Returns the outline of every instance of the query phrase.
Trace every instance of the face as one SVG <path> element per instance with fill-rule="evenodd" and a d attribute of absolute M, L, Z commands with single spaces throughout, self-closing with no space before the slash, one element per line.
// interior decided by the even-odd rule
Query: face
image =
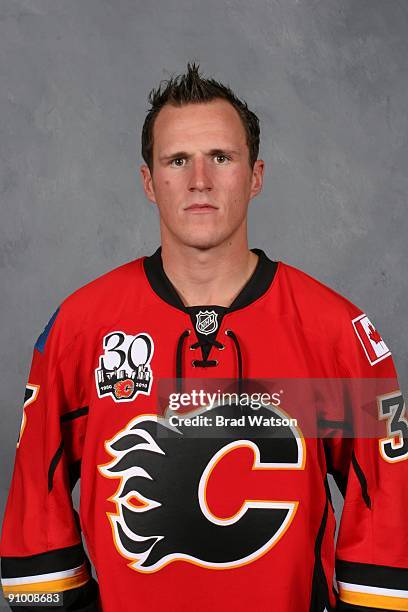
<path fill-rule="evenodd" d="M 176 243 L 201 249 L 213 248 L 240 234 L 246 241 L 246 220 L 249 201 L 261 191 L 264 161 L 257 159 L 253 171 L 249 164 L 249 151 L 246 141 L 245 129 L 235 108 L 225 100 L 217 99 L 208 103 L 190 104 L 180 107 L 165 105 L 156 117 L 153 132 L 153 172 L 145 165 L 140 166 L 144 189 L 149 200 L 157 204 L 159 211 L 163 243 L 166 239 Z"/>

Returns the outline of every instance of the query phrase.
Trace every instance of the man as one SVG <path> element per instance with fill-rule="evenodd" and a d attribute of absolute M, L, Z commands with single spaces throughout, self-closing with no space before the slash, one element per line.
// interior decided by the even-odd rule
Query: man
<path fill-rule="evenodd" d="M 197 65 L 188 65 L 187 74 L 174 78 L 150 94 L 151 107 L 143 127 L 141 172 L 146 195 L 160 210 L 161 247 L 153 255 L 132 261 L 98 278 L 64 300 L 37 341 L 28 382 L 13 478 L 5 514 L 1 543 L 3 591 L 10 598 L 26 593 L 31 610 L 36 593 L 63 598 L 63 610 L 230 611 L 252 610 L 294 612 L 341 610 L 408 610 L 408 531 L 406 512 L 408 497 L 408 425 L 390 351 L 365 314 L 350 302 L 296 268 L 270 260 L 262 250 L 247 248 L 247 212 L 249 201 L 261 192 L 264 164 L 258 157 L 259 129 L 257 117 L 228 88 L 199 74 Z M 196 382 L 231 390 L 238 381 L 238 400 L 181 404 Z M 335 554 L 334 550 L 334 517 L 327 480 L 331 471 L 346 498 Z M 272 379 L 279 380 L 273 404 L 243 404 L 244 390 L 267 389 Z M 81 475 L 80 517 L 72 508 L 71 489 Z M 92 579 L 81 541 L 82 530 L 99 583 Z M 361 426 L 367 413 L 381 434 L 376 436 Z M 270 427 L 250 426 L 254 413 L 264 417 Z M 309 389 L 313 380 L 323 380 L 321 387 Z M 352 384 L 363 379 L 367 383 L 356 390 Z M 299 426 L 284 417 L 299 416 Z"/>

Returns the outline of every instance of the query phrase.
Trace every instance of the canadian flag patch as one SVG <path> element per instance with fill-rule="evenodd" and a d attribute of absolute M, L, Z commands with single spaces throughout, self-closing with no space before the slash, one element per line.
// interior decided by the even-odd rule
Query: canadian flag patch
<path fill-rule="evenodd" d="M 379 333 L 366 315 L 362 314 L 351 321 L 358 337 L 361 343 L 365 353 L 371 365 L 375 365 L 375 364 L 391 355 L 390 351 Z"/>

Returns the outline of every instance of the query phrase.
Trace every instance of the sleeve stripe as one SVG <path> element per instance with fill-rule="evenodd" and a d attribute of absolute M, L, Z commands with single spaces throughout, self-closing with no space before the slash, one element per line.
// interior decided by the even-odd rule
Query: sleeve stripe
<path fill-rule="evenodd" d="M 53 487 L 53 480 L 55 471 L 62 456 L 62 455 L 64 448 L 64 441 L 61 441 L 61 442 L 51 461 L 48 472 L 48 492 L 51 492 Z"/>
<path fill-rule="evenodd" d="M 368 509 L 371 509 L 371 499 L 369 495 L 368 490 L 367 481 L 363 471 L 357 460 L 354 450 L 353 449 L 352 456 L 352 464 L 356 475 L 360 483 L 361 488 L 362 496 L 366 505 Z"/>
<path fill-rule="evenodd" d="M 89 579 L 89 573 L 84 565 L 79 568 L 75 568 L 64 572 L 56 572 L 53 574 L 44 574 L 41 581 L 38 576 L 32 577 L 13 579 L 2 579 L 2 583 L 3 591 L 6 596 L 11 593 L 21 592 L 52 592 L 50 593 L 60 592 L 79 587 L 85 584 Z M 49 580 L 46 578 L 50 576 L 54 576 Z M 71 573 L 75 571 L 75 575 Z"/>
<path fill-rule="evenodd" d="M 80 566 L 69 570 L 42 574 L 24 577 L 12 578 L 8 578 L 2 579 L 2 585 L 10 586 L 24 584 L 28 584 L 49 581 L 57 580 L 63 578 L 75 576 L 81 573 L 84 568 L 84 563 Z"/>
<path fill-rule="evenodd" d="M 350 591 L 361 592 L 386 596 L 390 596 L 404 598 L 408 598 L 408 591 L 406 590 L 390 589 L 363 585 L 359 585 L 340 581 L 338 584 L 343 588 Z"/>
<path fill-rule="evenodd" d="M 348 583 L 357 584 L 393 590 L 399 590 L 406 591 L 408 583 L 408 568 L 359 563 L 355 562 L 349 562 L 341 560 L 337 560 L 336 565 L 336 572 L 337 580 L 344 583 Z"/>
<path fill-rule="evenodd" d="M 399 611 L 408 611 L 408 592 L 399 590 L 379 588 L 375 587 L 368 587 L 364 585 L 357 585 L 338 581 L 339 593 L 340 600 L 349 604 L 371 608 Z"/>
<path fill-rule="evenodd" d="M 85 407 L 79 408 L 75 410 L 62 414 L 60 418 L 60 422 L 62 423 L 73 420 L 80 417 L 88 414 L 89 410 L 89 409 L 86 405 Z"/>
<path fill-rule="evenodd" d="M 81 566 L 86 560 L 83 548 L 82 543 L 71 546 L 53 550 L 28 556 L 17 556 L 19 557 L 3 556 L 1 559 L 1 574 L 3 579 L 36 576 L 40 574 L 47 574 L 56 572 L 60 572 Z"/>

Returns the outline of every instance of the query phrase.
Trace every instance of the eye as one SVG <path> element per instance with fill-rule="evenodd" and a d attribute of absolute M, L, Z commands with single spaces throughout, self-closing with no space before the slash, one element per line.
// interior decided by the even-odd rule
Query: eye
<path fill-rule="evenodd" d="M 227 155 L 222 154 L 218 154 L 214 157 L 217 161 L 217 165 L 223 165 L 227 162 L 226 161 L 230 159 Z"/>
<path fill-rule="evenodd" d="M 173 158 L 175 159 L 171 160 L 170 165 L 174 165 L 177 167 L 181 167 L 184 165 L 177 162 L 184 162 L 185 160 L 185 158 Z"/>

